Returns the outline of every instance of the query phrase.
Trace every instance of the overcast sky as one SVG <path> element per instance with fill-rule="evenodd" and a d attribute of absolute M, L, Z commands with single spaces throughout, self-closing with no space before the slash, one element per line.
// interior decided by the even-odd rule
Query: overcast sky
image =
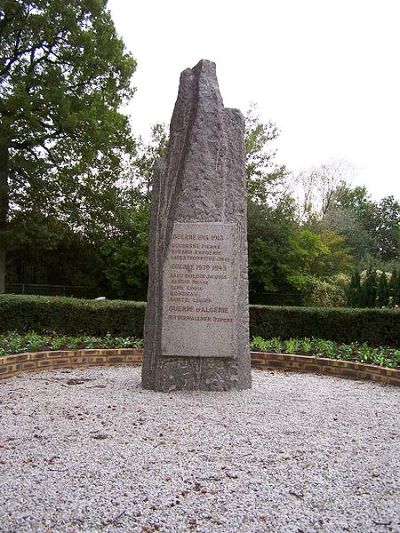
<path fill-rule="evenodd" d="M 151 124 L 160 121 L 169 123 L 176 98 L 180 72 L 205 58 L 216 62 L 218 79 L 225 106 L 240 108 L 244 113 L 251 102 L 255 102 L 263 119 L 274 121 L 282 132 L 276 143 L 279 161 L 295 171 L 335 159 L 345 159 L 357 168 L 353 184 L 365 184 L 375 199 L 391 194 L 400 200 L 400 0 L 113 0 L 108 2 L 117 30 L 138 63 L 134 81 L 137 91 L 128 109 L 136 134 L 148 135 Z"/>

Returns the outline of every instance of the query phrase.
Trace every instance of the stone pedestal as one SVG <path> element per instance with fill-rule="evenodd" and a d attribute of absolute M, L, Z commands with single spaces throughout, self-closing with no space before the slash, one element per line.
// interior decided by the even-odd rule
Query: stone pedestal
<path fill-rule="evenodd" d="M 248 299 L 244 127 L 244 119 L 239 110 L 224 108 L 217 81 L 214 63 L 202 59 L 193 69 L 186 69 L 181 75 L 178 97 L 172 117 L 168 152 L 165 158 L 157 162 L 154 174 L 150 236 L 148 304 L 146 313 L 144 358 L 141 382 L 145 388 L 167 392 L 175 389 L 217 391 L 249 388 L 251 384 L 250 363 L 248 344 Z"/>

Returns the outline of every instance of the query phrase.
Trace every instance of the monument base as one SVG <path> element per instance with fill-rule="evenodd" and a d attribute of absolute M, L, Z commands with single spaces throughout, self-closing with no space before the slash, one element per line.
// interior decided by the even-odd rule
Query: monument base
<path fill-rule="evenodd" d="M 143 388 L 162 392 L 170 392 L 176 390 L 218 391 L 241 390 L 251 388 L 251 375 L 247 369 L 236 367 L 226 360 L 220 360 L 201 358 L 192 358 L 188 359 L 182 358 L 166 358 L 158 362 L 157 368 L 152 372 L 143 371 L 142 376 L 142 384 Z"/>

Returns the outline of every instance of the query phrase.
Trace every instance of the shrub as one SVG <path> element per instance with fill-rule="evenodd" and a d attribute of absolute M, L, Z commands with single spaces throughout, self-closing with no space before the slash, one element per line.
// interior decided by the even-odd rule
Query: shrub
<path fill-rule="evenodd" d="M 126 301 L 96 301 L 57 297 L 0 295 L 0 333 L 13 331 L 20 332 L 34 331 L 41 334 L 52 333 L 60 335 L 82 335 L 103 336 L 108 333 L 114 336 L 131 336 L 139 338 L 143 337 L 145 303 Z M 266 338 L 278 337 L 283 340 L 315 337 L 345 343 L 356 341 L 374 346 L 384 345 L 389 346 L 400 346 L 400 311 L 385 309 L 363 309 L 259 306 L 254 305 L 250 307 L 250 335 Z"/>
<path fill-rule="evenodd" d="M 391 272 L 387 272 L 380 270 L 373 270 L 365 270 L 361 273 L 357 272 L 353 273 L 348 291 L 348 305 L 355 307 L 393 307 L 400 304 L 400 275 L 399 271 L 395 269 Z"/>
<path fill-rule="evenodd" d="M 259 336 L 265 338 L 278 337 L 284 341 L 293 338 L 315 337 L 345 343 L 356 341 L 374 346 L 384 345 L 389 346 L 400 346 L 400 311 L 385 309 L 359 309 L 339 308 L 283 307 L 250 306 L 250 330 L 251 336 Z"/>
<path fill-rule="evenodd" d="M 97 301 L 60 297 L 38 296 L 0 295 L 0 333 L 11 331 L 24 332 L 32 330 L 38 333 L 53 333 L 69 335 L 104 335 L 108 333 L 115 335 L 127 335 L 137 337 L 143 337 L 145 303 L 139 302 L 117 301 Z"/>
<path fill-rule="evenodd" d="M 346 303 L 346 277 L 342 275 L 341 277 L 337 276 L 329 278 L 324 280 L 319 278 L 311 278 L 304 290 L 305 296 L 305 302 L 307 306 L 328 307 L 343 307 Z"/>

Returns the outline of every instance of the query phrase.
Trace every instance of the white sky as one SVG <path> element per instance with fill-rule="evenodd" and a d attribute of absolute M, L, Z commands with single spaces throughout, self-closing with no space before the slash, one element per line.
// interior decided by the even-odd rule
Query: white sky
<path fill-rule="evenodd" d="M 364 184 L 376 200 L 391 193 L 400 200 L 400 29 L 400 0 L 109 0 L 109 5 L 117 30 L 138 63 L 134 81 L 137 91 L 128 109 L 136 134 L 148 135 L 151 124 L 161 121 L 169 124 L 177 93 L 180 72 L 203 58 L 216 62 L 218 79 L 225 106 L 241 108 L 243 114 L 254 101 L 263 119 L 274 121 L 282 132 L 276 145 L 279 161 L 295 171 L 335 159 L 345 159 L 357 168 L 357 175 L 352 184 Z"/>

